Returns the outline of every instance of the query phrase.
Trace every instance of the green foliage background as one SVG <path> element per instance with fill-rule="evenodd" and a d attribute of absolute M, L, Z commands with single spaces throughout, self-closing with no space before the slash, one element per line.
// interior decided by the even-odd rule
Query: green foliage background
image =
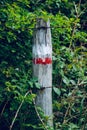
<path fill-rule="evenodd" d="M 32 49 L 33 33 L 36 21 L 36 18 L 42 18 L 45 20 L 50 19 L 51 29 L 52 34 L 53 54 L 53 103 L 54 125 L 54 130 L 86 130 L 87 128 L 87 29 L 86 31 L 87 25 L 87 9 L 86 11 L 87 3 L 85 0 L 43 0 L 36 0 L 38 1 L 32 0 L 2 0 L 0 3 L 0 129 L 8 130 L 12 122 L 20 104 L 23 100 L 23 104 L 16 118 L 12 130 L 23 130 L 27 129 L 32 130 L 38 129 L 43 130 L 44 128 L 43 124 L 41 124 L 39 120 L 35 110 L 35 106 L 33 100 L 36 95 L 33 90 L 39 87 L 37 80 L 32 78 Z M 41 110 L 38 110 L 43 121 L 46 122 L 47 119 Z M 29 93 L 25 98 L 25 94 L 29 91 Z M 51 127 L 46 129 L 51 130 Z"/>

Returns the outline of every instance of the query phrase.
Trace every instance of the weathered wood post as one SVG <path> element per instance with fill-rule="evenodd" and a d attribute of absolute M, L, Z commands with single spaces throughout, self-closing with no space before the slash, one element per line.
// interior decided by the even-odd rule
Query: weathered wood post
<path fill-rule="evenodd" d="M 36 105 L 41 107 L 44 112 L 45 115 L 49 116 L 48 122 L 47 122 L 49 126 L 53 126 L 52 111 L 52 48 L 51 37 L 50 24 L 49 19 L 47 22 L 42 19 L 37 19 L 36 30 L 35 28 L 34 36 L 33 53 L 33 76 L 37 78 L 39 83 L 41 87 L 40 90 L 38 90 L 36 101 Z"/>

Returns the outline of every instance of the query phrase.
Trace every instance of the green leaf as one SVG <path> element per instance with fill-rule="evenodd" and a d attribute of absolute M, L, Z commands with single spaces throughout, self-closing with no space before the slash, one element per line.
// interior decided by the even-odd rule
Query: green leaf
<path fill-rule="evenodd" d="M 40 89 L 40 85 L 37 81 L 35 84 L 35 85 L 36 88 Z"/>
<path fill-rule="evenodd" d="M 34 82 L 30 81 L 28 83 L 31 88 L 33 88 L 33 83 Z"/>
<path fill-rule="evenodd" d="M 78 126 L 76 124 L 70 123 L 69 126 L 70 127 L 69 130 L 73 130 L 78 129 Z"/>
<path fill-rule="evenodd" d="M 68 86 L 69 84 L 69 80 L 65 75 L 63 78 L 63 82 Z"/>
<path fill-rule="evenodd" d="M 71 85 L 76 85 L 75 81 L 74 80 L 70 80 L 70 82 L 73 84 Z"/>
<path fill-rule="evenodd" d="M 54 92 L 59 96 L 61 95 L 61 92 L 59 88 L 53 87 Z"/>

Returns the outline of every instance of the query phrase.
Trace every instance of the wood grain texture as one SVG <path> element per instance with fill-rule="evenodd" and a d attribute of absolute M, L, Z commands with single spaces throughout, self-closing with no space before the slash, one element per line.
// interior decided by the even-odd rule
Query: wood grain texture
<path fill-rule="evenodd" d="M 53 126 L 52 113 L 52 46 L 51 37 L 50 24 L 49 19 L 47 22 L 42 19 L 38 19 L 37 21 L 35 33 L 34 31 L 34 36 L 33 53 L 33 76 L 37 78 L 40 85 L 42 89 L 37 91 L 36 105 L 41 107 L 45 114 L 45 115 L 49 116 L 49 119 L 47 123 L 51 126 Z M 48 60 L 49 59 L 51 60 Z"/>

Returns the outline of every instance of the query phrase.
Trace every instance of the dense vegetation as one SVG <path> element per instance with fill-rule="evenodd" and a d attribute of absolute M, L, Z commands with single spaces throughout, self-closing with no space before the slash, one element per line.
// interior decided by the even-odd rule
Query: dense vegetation
<path fill-rule="evenodd" d="M 9 130 L 9 128 L 13 130 L 33 130 L 37 129 L 43 130 L 47 119 L 40 108 L 36 108 L 35 105 L 34 100 L 36 96 L 35 91 L 39 86 L 36 80 L 32 78 L 32 49 L 33 33 L 35 25 L 36 18 L 42 18 L 45 20 L 50 19 L 52 33 L 53 55 L 53 103 L 54 125 L 54 130 L 87 130 L 87 29 L 86 31 L 87 25 L 87 9 L 86 11 L 87 4 L 86 0 L 42 0 L 2 0 L 0 3 L 0 130 Z M 47 130 L 51 130 L 53 128 L 46 128 Z M 40 119 L 42 119 L 44 123 L 42 123 Z M 37 117 L 39 112 L 39 116 L 42 118 Z"/>

